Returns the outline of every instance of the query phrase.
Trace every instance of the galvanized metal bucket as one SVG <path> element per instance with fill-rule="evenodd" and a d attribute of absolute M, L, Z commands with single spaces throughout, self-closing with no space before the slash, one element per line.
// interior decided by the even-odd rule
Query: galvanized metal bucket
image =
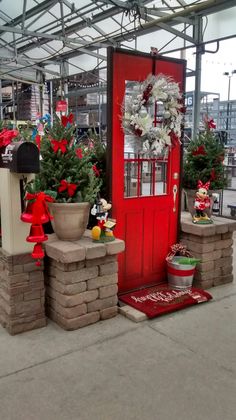
<path fill-rule="evenodd" d="M 177 289 L 179 290 L 188 288 L 192 287 L 193 280 L 195 269 L 195 265 L 185 264 L 180 264 L 179 265 L 178 260 L 184 257 L 181 256 L 175 256 L 171 261 L 167 261 L 167 266 L 168 284 L 170 288 Z"/>

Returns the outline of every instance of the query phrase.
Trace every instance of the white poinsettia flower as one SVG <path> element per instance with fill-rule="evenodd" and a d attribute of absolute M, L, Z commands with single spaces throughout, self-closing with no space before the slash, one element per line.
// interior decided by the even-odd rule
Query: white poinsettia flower
<path fill-rule="evenodd" d="M 169 135 L 170 131 L 168 128 L 165 127 L 159 130 L 159 136 L 162 143 L 163 141 L 163 144 L 170 145 L 171 143 L 171 139 Z"/>
<path fill-rule="evenodd" d="M 162 143 L 161 145 L 160 141 L 156 140 L 152 143 L 151 148 L 151 149 L 154 155 L 160 154 L 162 152 L 163 148 Z"/>

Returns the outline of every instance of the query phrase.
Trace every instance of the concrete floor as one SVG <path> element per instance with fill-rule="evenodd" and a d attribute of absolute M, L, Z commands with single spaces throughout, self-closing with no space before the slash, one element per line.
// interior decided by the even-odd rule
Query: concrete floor
<path fill-rule="evenodd" d="M 115 318 L 72 332 L 65 332 L 53 323 L 44 328 L 12 337 L 1 327 L 0 330 L 0 420 L 173 420 L 235 420 L 236 407 L 236 286 L 231 284 L 211 289 L 213 300 L 172 314 L 137 324 L 120 315 Z"/>

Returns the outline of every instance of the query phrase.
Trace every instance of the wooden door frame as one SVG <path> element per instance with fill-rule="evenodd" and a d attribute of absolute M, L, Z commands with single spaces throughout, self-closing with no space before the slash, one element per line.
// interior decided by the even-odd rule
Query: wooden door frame
<path fill-rule="evenodd" d="M 183 96 L 185 96 L 186 83 L 186 79 L 185 75 L 186 71 L 186 60 L 182 59 L 176 59 L 171 57 L 157 56 L 151 56 L 150 54 L 137 51 L 130 51 L 122 48 L 108 47 L 107 52 L 107 150 L 106 175 L 107 195 L 109 200 L 112 201 L 112 178 L 113 174 L 112 163 L 113 131 L 112 115 L 109 110 L 113 109 L 113 57 L 114 53 L 128 54 L 135 57 L 136 56 L 150 58 L 152 58 L 154 65 L 156 61 L 165 61 L 183 65 Z M 180 161 L 180 172 L 179 189 L 179 193 L 178 212 L 177 241 L 179 241 L 180 234 L 181 212 L 182 183 L 183 159 L 183 136 L 184 134 L 182 129 L 181 134 Z"/>

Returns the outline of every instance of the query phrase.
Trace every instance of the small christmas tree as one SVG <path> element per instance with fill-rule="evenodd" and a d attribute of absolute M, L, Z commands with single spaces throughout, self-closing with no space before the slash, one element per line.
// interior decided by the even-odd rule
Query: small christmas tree
<path fill-rule="evenodd" d="M 201 180 L 204 184 L 210 180 L 210 190 L 223 189 L 226 185 L 227 181 L 225 176 L 223 163 L 225 152 L 224 147 L 216 137 L 212 129 L 215 128 L 215 125 L 212 119 L 205 122 L 206 127 L 205 132 L 199 134 L 195 139 L 191 141 L 184 156 L 183 177 L 183 188 L 197 189 L 198 180 Z"/>
<path fill-rule="evenodd" d="M 55 115 L 53 127 L 49 128 L 47 133 L 42 139 L 40 146 L 41 159 L 40 164 L 40 173 L 36 176 L 35 180 L 27 186 L 27 191 L 31 193 L 36 193 L 41 191 L 53 197 L 55 201 L 60 203 L 85 202 L 89 202 L 92 204 L 95 200 L 101 186 L 100 172 L 93 160 L 92 162 L 91 150 L 87 147 L 76 145 L 74 141 L 74 134 L 75 128 L 73 124 L 73 116 L 71 113 L 69 117 L 63 116 L 60 118 Z"/>

